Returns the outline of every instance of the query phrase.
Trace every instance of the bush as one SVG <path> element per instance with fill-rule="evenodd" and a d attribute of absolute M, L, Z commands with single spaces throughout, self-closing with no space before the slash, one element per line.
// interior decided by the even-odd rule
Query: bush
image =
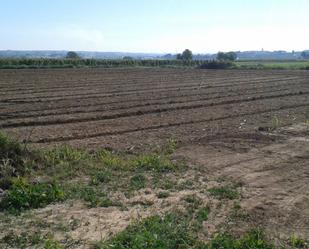
<path fill-rule="evenodd" d="M 17 168 L 22 171 L 23 171 L 23 166 L 24 162 L 23 157 L 25 156 L 26 152 L 24 148 L 23 148 L 21 144 L 8 138 L 7 136 L 0 132 L 0 161 L 9 161 L 11 165 L 17 169 Z"/>
<path fill-rule="evenodd" d="M 4 189 L 8 189 L 12 184 L 12 178 L 20 176 L 24 176 L 29 167 L 32 166 L 32 162 L 37 159 L 34 154 L 29 152 L 23 145 L 7 137 L 7 136 L 0 132 L 0 188 Z"/>
<path fill-rule="evenodd" d="M 224 61 L 218 61 L 212 60 L 214 61 L 208 61 L 202 64 L 199 68 L 202 69 L 227 69 L 232 67 L 233 65 L 233 63 Z"/>
<path fill-rule="evenodd" d="M 46 206 L 51 203 L 58 201 L 61 201 L 65 199 L 65 195 L 63 189 L 58 185 L 54 183 L 49 184 L 45 183 L 32 184 L 28 182 L 22 178 L 17 178 L 13 183 L 12 187 L 8 190 L 6 195 L 0 203 L 0 210 L 6 210 L 12 213 L 18 213 L 21 211 L 34 208 L 41 208 Z"/>

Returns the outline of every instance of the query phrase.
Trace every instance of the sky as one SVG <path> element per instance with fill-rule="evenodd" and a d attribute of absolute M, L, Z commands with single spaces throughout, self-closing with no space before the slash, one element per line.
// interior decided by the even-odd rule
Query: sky
<path fill-rule="evenodd" d="M 138 52 L 161 53 L 178 53 L 189 47 L 194 53 L 214 53 L 220 51 L 272 50 L 302 51 L 309 48 L 309 0 L 0 0 L 0 50 L 65 50 L 88 51 Z"/>

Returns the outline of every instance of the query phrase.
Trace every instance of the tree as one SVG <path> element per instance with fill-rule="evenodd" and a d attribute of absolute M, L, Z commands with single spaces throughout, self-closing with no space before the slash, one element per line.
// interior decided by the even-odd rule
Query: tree
<path fill-rule="evenodd" d="M 304 51 L 301 53 L 301 57 L 305 59 L 309 59 L 309 52 Z"/>
<path fill-rule="evenodd" d="M 185 49 L 187 50 L 184 50 L 182 54 L 182 59 L 184 60 L 188 60 L 186 61 L 191 60 L 193 59 L 193 55 L 192 51 L 189 50 L 189 49 Z"/>
<path fill-rule="evenodd" d="M 184 50 L 182 54 L 177 54 L 176 58 L 178 59 L 176 60 L 183 60 L 188 61 L 193 59 L 193 55 L 192 51 L 189 50 L 189 49 L 185 49 L 187 50 Z"/>
<path fill-rule="evenodd" d="M 218 52 L 217 56 L 217 60 L 222 61 L 235 61 L 237 58 L 237 54 L 234 52 L 228 52 L 226 53 L 222 52 Z"/>
<path fill-rule="evenodd" d="M 177 60 L 182 60 L 182 54 L 177 54 L 176 57 Z"/>
<path fill-rule="evenodd" d="M 69 51 L 66 56 L 67 59 L 79 59 L 80 57 L 77 53 L 73 51 Z"/>
<path fill-rule="evenodd" d="M 124 55 L 123 60 L 134 60 L 133 57 L 129 56 L 125 56 Z"/>

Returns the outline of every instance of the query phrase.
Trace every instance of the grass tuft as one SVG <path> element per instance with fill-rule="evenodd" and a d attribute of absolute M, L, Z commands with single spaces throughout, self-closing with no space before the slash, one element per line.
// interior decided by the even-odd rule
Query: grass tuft
<path fill-rule="evenodd" d="M 221 200 L 224 199 L 229 199 L 231 200 L 239 198 L 239 193 L 231 187 L 226 186 L 224 187 L 217 187 L 209 189 L 208 190 L 210 194 L 216 198 Z"/>

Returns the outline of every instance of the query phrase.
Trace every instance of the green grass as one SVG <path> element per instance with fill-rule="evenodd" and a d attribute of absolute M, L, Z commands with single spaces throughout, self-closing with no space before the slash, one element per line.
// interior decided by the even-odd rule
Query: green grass
<path fill-rule="evenodd" d="M 72 199 L 78 199 L 82 200 L 86 202 L 90 208 L 99 207 L 120 206 L 120 204 L 111 200 L 108 196 L 107 193 L 98 188 L 97 188 L 82 184 L 78 184 L 74 185 L 71 185 L 67 186 L 68 197 Z"/>
<path fill-rule="evenodd" d="M 117 235 L 113 238 L 99 246 L 99 248 L 107 249 L 112 248 L 125 249 L 129 248 L 136 249 L 168 249 L 189 248 L 195 244 L 195 239 L 190 233 L 189 228 L 189 224 L 178 215 L 176 214 L 169 214 L 162 218 L 158 216 L 151 217 L 146 219 L 139 223 L 131 225 L 125 230 Z"/>
<path fill-rule="evenodd" d="M 182 213 L 169 213 L 163 217 L 155 216 L 145 219 L 138 223 L 131 225 L 123 231 L 107 241 L 98 244 L 95 248 L 108 249 L 114 248 L 121 249 L 126 249 L 130 248 L 135 249 L 189 249 L 193 248 L 198 249 L 275 249 L 274 245 L 267 242 L 263 233 L 258 230 L 251 231 L 240 238 L 235 238 L 230 235 L 225 233 L 219 234 L 213 238 L 210 242 L 206 243 L 199 240 L 197 235 L 192 229 L 190 220 L 186 214 Z M 207 220 L 209 209 L 205 208 L 198 211 L 201 220 Z"/>
<path fill-rule="evenodd" d="M 231 236 L 227 234 L 220 234 L 215 237 L 205 248 L 210 249 L 275 249 L 274 245 L 266 241 L 264 233 L 258 230 L 254 231 L 252 231 L 246 234 L 243 238 L 237 239 L 236 239 Z"/>
<path fill-rule="evenodd" d="M 240 197 L 239 193 L 232 187 L 230 186 L 225 186 L 221 187 L 217 187 L 208 189 L 209 193 L 216 198 L 221 200 L 224 199 L 229 199 L 231 200 L 236 199 Z"/>
<path fill-rule="evenodd" d="M 196 219 L 198 223 L 202 223 L 207 220 L 210 212 L 210 207 L 208 206 L 203 207 L 199 208 L 196 214 Z"/>
<path fill-rule="evenodd" d="M 5 196 L 0 203 L 0 210 L 6 210 L 12 213 L 18 213 L 24 210 L 36 208 L 41 208 L 51 203 L 56 202 L 62 201 L 66 198 L 64 190 L 58 184 L 54 183 L 41 183 L 33 184 L 26 181 L 28 180 L 21 178 L 17 178 L 13 183 L 12 187 L 8 190 Z"/>
<path fill-rule="evenodd" d="M 132 164 L 134 168 L 140 170 L 153 171 L 163 173 L 175 171 L 180 169 L 182 167 L 179 165 L 173 164 L 166 156 L 157 154 L 147 154 L 145 155 L 141 155 L 132 160 Z"/>
<path fill-rule="evenodd" d="M 144 175 L 140 174 L 135 174 L 137 175 L 132 176 L 130 180 L 130 185 L 131 189 L 136 190 L 138 190 L 146 187 L 147 179 Z"/>
<path fill-rule="evenodd" d="M 305 240 L 300 238 L 295 235 L 291 236 L 291 237 L 289 241 L 289 243 L 292 248 L 293 249 L 309 249 L 309 241 L 305 241 Z"/>
<path fill-rule="evenodd" d="M 107 169 L 101 169 L 103 170 L 99 170 L 93 173 L 91 177 L 90 185 L 95 185 L 106 184 L 110 182 L 112 178 L 112 173 Z"/>
<path fill-rule="evenodd" d="M 106 192 L 118 190 L 132 192 L 147 187 L 147 179 L 144 174 L 149 174 L 161 179 L 163 174 L 177 171 L 183 169 L 183 165 L 172 163 L 168 153 L 156 153 L 137 155 L 131 155 L 115 153 L 111 151 L 104 150 L 94 153 L 90 153 L 83 149 L 77 149 L 67 145 L 57 146 L 49 150 L 31 152 L 27 150 L 19 143 L 11 140 L 2 134 L 0 137 L 0 143 L 2 163 L 0 163 L 1 184 L 6 186 L 8 193 L 0 204 L 2 210 L 8 210 L 12 212 L 22 212 L 23 210 L 32 209 L 43 207 L 51 203 L 62 201 L 67 198 L 72 199 L 80 199 L 86 202 L 91 207 L 106 207 L 120 204 L 112 201 L 107 197 Z M 26 166 L 25 162 L 29 159 L 35 165 L 29 170 L 21 172 Z M 37 177 L 44 179 L 45 183 L 31 184 Z M 167 147 L 171 150 L 176 146 L 176 142 L 170 141 Z M 151 176 L 149 179 L 150 184 L 154 183 Z M 74 183 L 74 179 L 78 179 L 79 184 Z M 32 154 L 35 154 L 35 159 L 31 159 Z M 20 174 L 22 178 L 18 177 Z"/>

